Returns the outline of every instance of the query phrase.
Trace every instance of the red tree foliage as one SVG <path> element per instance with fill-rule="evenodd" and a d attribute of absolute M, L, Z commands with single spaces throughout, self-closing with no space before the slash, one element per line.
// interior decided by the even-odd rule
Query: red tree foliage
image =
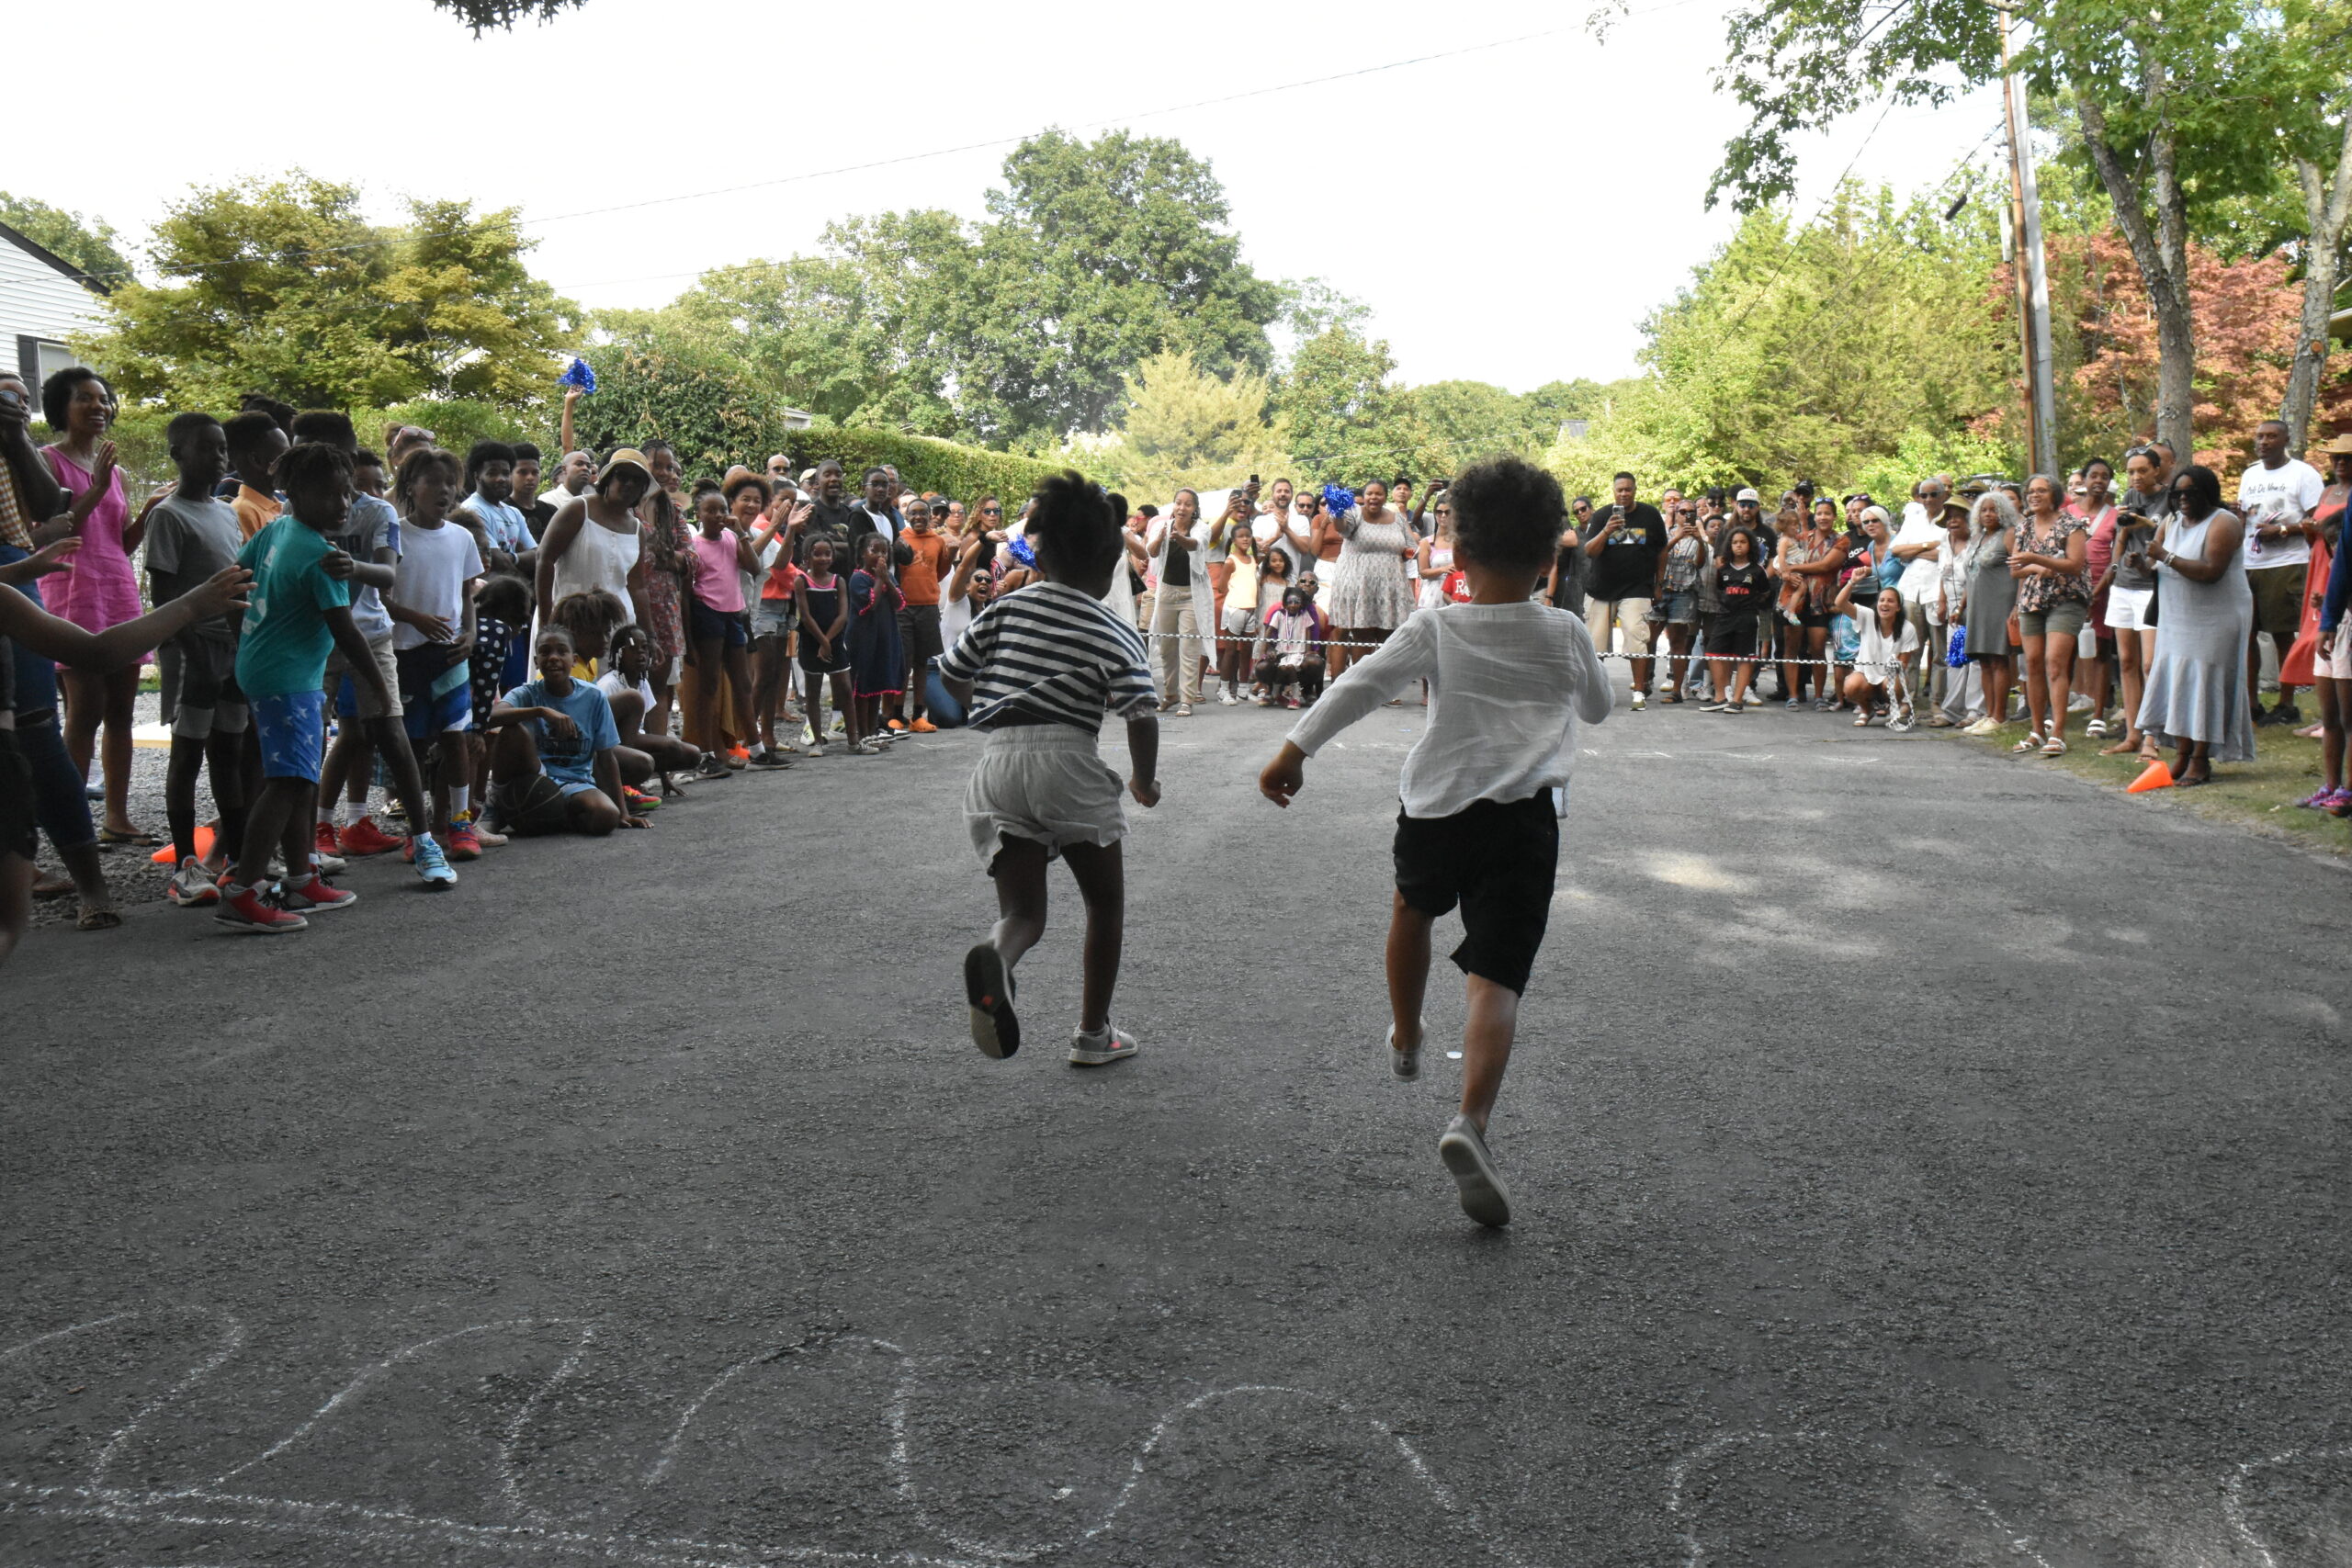
<path fill-rule="evenodd" d="M 2193 421 L 2199 445 L 2194 459 L 2231 473 L 2251 459 L 2252 431 L 2260 421 L 2277 417 L 2283 398 L 2301 307 L 2301 288 L 2282 254 L 2227 264 L 2211 251 L 2192 243 L 2189 252 L 2198 362 Z M 2052 240 L 2051 264 L 2060 299 L 2073 301 L 2081 353 L 2069 400 L 2075 423 L 2098 431 L 2119 444 L 2152 433 L 2159 354 L 2155 321 L 2125 241 L 2112 229 L 2093 235 Z M 2352 420 L 2352 380 L 2338 359 L 2324 387 L 2312 434 L 2322 442 Z"/>

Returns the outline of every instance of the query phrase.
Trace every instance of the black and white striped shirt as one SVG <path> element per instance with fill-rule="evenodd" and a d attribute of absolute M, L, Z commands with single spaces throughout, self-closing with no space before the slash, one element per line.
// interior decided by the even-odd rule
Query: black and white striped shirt
<path fill-rule="evenodd" d="M 1009 711 L 1097 733 L 1105 712 L 1126 716 L 1152 705 L 1156 696 L 1140 634 L 1091 595 L 1067 585 L 1043 581 L 997 599 L 978 616 L 938 666 L 943 676 L 974 684 L 972 727 L 986 729 Z"/>

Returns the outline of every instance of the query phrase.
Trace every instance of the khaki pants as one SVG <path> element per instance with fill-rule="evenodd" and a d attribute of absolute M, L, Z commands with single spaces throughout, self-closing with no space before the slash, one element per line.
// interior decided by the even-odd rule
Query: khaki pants
<path fill-rule="evenodd" d="M 1152 651 L 1161 701 L 1191 704 L 1199 700 L 1201 660 L 1205 651 L 1190 590 L 1160 592 L 1153 607 L 1150 628 L 1155 635 Z"/>

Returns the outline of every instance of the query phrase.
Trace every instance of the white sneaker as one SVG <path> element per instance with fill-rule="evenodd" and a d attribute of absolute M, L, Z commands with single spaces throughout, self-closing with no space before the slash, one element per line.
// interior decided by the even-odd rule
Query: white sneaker
<path fill-rule="evenodd" d="M 1107 1024 L 1099 1032 L 1074 1031 L 1068 1060 L 1073 1065 L 1087 1066 L 1105 1066 L 1138 1055 L 1139 1043 L 1133 1036 L 1113 1025 Z"/>
<path fill-rule="evenodd" d="M 1987 716 L 1962 728 L 1962 734 L 1975 737 L 1984 737 L 1996 733 L 2001 727 L 1998 722 Z"/>
<path fill-rule="evenodd" d="M 1631 701 L 1631 706 L 1634 711 L 1643 711 L 1646 705 L 1646 695 L 1645 692 L 1637 689 L 1632 693 Z"/>
<path fill-rule="evenodd" d="M 220 901 L 220 893 L 213 876 L 206 873 L 198 859 L 188 857 L 166 885 L 166 897 L 175 906 L 186 908 L 215 905 Z"/>
<path fill-rule="evenodd" d="M 1409 1048 L 1400 1049 L 1396 1045 L 1396 1024 L 1390 1023 L 1387 1038 L 1393 1075 L 1401 1081 L 1416 1081 L 1420 1076 L 1420 1061 L 1422 1047 L 1426 1043 L 1426 1016 L 1420 1021 L 1423 1041 Z"/>
<path fill-rule="evenodd" d="M 1510 1200 L 1479 1129 L 1464 1115 L 1456 1114 L 1441 1138 L 1438 1150 L 1442 1160 L 1456 1179 L 1461 1205 L 1465 1214 L 1481 1224 L 1496 1229 L 1509 1224 Z"/>

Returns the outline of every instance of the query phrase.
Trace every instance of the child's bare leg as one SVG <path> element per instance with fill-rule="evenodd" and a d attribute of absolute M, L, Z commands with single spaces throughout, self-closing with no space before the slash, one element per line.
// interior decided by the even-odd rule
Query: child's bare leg
<path fill-rule="evenodd" d="M 1464 1082 L 1460 1111 L 1484 1133 L 1501 1086 L 1513 1043 L 1520 995 L 1510 987 L 1471 974 L 1466 982 L 1468 1014 L 1464 1034 Z"/>
<path fill-rule="evenodd" d="M 859 705 L 853 694 L 849 676 L 845 673 L 837 673 L 831 676 L 834 712 L 844 720 L 847 738 L 852 744 L 863 739 L 865 732 L 861 729 Z"/>
<path fill-rule="evenodd" d="M 1082 952 L 1081 1029 L 1091 1033 L 1104 1029 L 1122 957 L 1124 936 L 1124 870 L 1122 844 L 1115 842 L 1108 845 L 1070 844 L 1063 852 L 1086 906 L 1086 928 Z"/>
<path fill-rule="evenodd" d="M 1047 915 L 1046 846 L 1035 840 L 1006 836 L 1001 840 L 1001 851 L 991 869 L 1000 905 L 1000 919 L 992 931 L 991 942 L 1010 970 L 1042 936 Z"/>
<path fill-rule="evenodd" d="M 1392 920 L 1386 940 L 1385 958 L 1393 1026 L 1392 1046 L 1398 1051 L 1411 1050 L 1421 1044 L 1422 1021 L 1430 960 L 1431 917 L 1408 904 L 1401 893 L 1393 894 Z"/>

